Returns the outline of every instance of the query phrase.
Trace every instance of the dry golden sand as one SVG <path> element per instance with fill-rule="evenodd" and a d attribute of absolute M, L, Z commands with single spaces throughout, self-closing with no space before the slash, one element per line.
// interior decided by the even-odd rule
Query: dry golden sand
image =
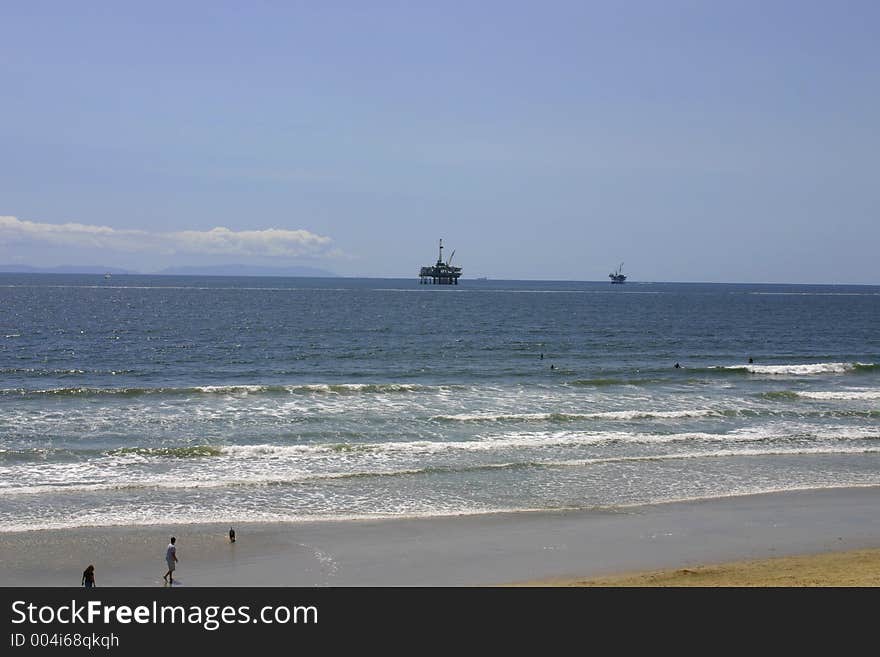
<path fill-rule="evenodd" d="M 695 566 L 686 568 L 625 574 L 595 578 L 552 579 L 525 583 L 520 586 L 603 587 L 857 587 L 869 587 L 880 586 L 880 549 L 862 550 L 782 557 L 770 559 Z"/>

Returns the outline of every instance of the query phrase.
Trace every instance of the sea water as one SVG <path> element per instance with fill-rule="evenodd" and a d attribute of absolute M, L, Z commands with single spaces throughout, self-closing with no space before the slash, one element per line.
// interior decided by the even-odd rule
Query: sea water
<path fill-rule="evenodd" d="M 0 274 L 0 531 L 103 525 L 414 517 L 544 509 L 618 508 L 632 505 L 796 489 L 880 485 L 880 286 L 822 286 L 466 280 L 455 286 L 420 285 L 418 279 L 256 278 Z"/>

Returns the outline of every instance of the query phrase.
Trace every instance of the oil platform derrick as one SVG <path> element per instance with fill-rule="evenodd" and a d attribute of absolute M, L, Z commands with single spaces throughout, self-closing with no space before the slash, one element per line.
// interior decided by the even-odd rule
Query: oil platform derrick
<path fill-rule="evenodd" d="M 419 276 L 421 284 L 458 285 L 458 280 L 461 275 L 462 268 L 450 264 L 455 252 L 454 249 L 447 261 L 444 262 L 442 257 L 443 247 L 441 238 L 439 244 L 439 254 L 437 262 L 434 265 L 421 267 Z"/>

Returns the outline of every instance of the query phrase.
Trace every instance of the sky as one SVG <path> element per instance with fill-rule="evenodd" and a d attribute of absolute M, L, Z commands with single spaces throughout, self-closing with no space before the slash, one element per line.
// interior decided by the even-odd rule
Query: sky
<path fill-rule="evenodd" d="M 621 263 L 632 281 L 880 284 L 880 185 L 877 162 L 880 145 L 880 2 L 748 0 L 485 1 L 135 2 L 5 0 L 0 5 L 0 264 L 97 265 L 151 272 L 174 266 L 238 263 L 265 266 L 310 266 L 349 276 L 416 278 L 420 267 L 437 261 L 439 238 L 466 278 L 602 281 Z"/>

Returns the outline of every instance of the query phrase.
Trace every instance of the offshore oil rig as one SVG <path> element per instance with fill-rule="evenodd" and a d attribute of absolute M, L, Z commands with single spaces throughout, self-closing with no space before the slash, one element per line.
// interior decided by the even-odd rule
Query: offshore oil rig
<path fill-rule="evenodd" d="M 439 254 L 437 262 L 432 266 L 425 266 L 420 268 L 420 284 L 433 284 L 458 285 L 458 280 L 461 275 L 462 268 L 454 266 L 450 264 L 455 252 L 454 250 L 447 261 L 445 263 L 442 256 L 443 248 L 442 237 L 439 242 Z"/>
<path fill-rule="evenodd" d="M 622 273 L 622 268 L 623 264 L 622 262 L 615 272 L 610 273 L 609 276 L 612 284 L 623 284 L 627 279 L 627 275 Z"/>

